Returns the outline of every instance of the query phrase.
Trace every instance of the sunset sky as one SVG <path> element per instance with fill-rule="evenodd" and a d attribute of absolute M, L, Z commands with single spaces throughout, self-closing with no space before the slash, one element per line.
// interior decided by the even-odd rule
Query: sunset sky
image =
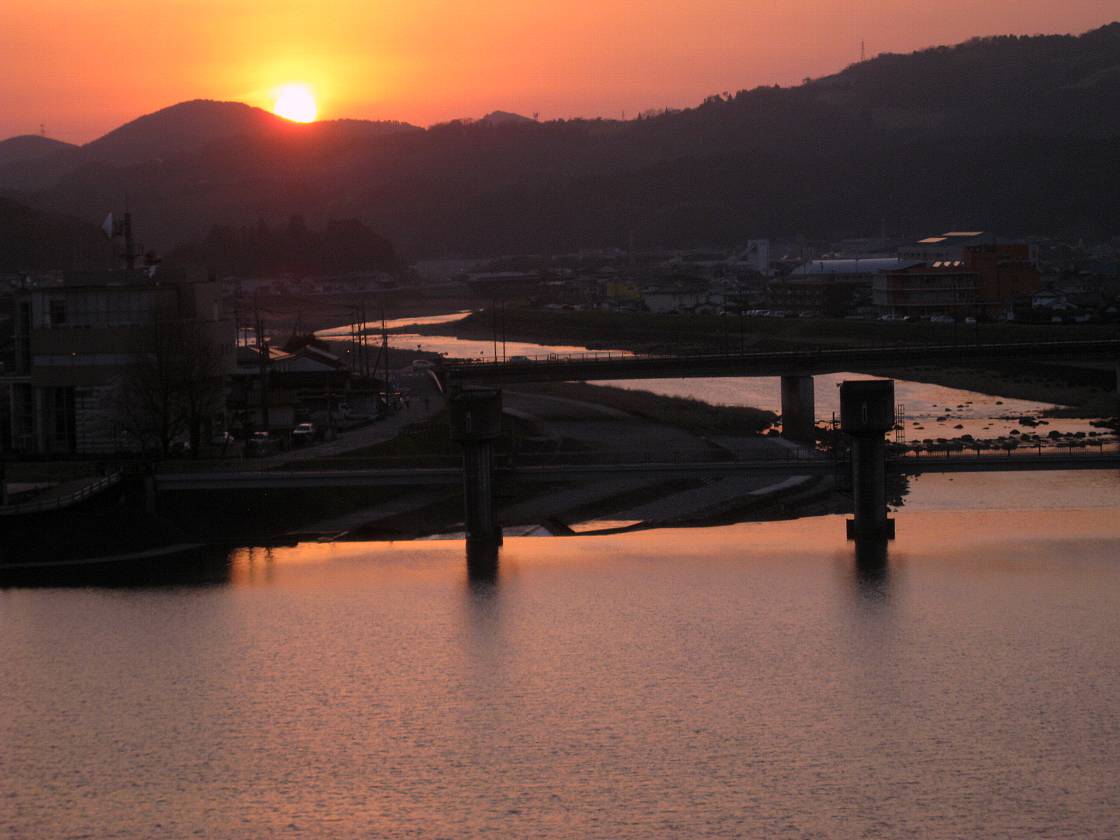
<path fill-rule="evenodd" d="M 300 81 L 314 88 L 321 118 L 402 119 L 419 125 L 501 109 L 550 117 L 632 115 L 647 108 L 692 105 L 708 94 L 775 83 L 786 84 L 837 71 L 858 58 L 862 38 L 869 54 L 912 50 L 987 34 L 1079 33 L 1120 17 L 1118 6 L 1104 0 L 798 0 L 573 0 L 561 4 L 524 0 L 235 0 L 38 0 L 30 2 L 0 1 L 0 137 L 37 132 L 43 122 L 48 135 L 72 142 L 86 142 L 132 118 L 190 98 L 236 100 L 271 108 L 275 88 Z"/>

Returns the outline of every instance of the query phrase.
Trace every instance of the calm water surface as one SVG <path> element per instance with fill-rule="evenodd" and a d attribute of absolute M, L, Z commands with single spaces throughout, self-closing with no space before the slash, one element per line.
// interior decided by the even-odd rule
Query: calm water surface
<path fill-rule="evenodd" d="M 469 579 L 459 543 L 333 544 L 234 552 L 216 584 L 151 587 L 0 590 L 0 835 L 18 837 L 342 836 L 769 837 L 1117 837 L 1120 833 L 1120 475 L 1046 474 L 1049 495 L 1037 493 L 1029 475 L 991 475 L 968 491 L 954 475 L 918 478 L 885 563 L 856 562 L 839 517 L 598 537 L 510 539 L 494 579 Z"/>

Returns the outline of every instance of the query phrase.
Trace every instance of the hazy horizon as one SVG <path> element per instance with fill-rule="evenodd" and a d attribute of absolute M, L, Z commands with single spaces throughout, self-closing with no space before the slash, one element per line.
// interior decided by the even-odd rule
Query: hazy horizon
<path fill-rule="evenodd" d="M 573 0 L 561 12 L 500 0 L 479 8 L 422 0 L 403 13 L 381 3 L 323 0 L 310 24 L 301 3 L 248 0 L 231 10 L 212 0 L 151 9 L 136 0 L 123 0 L 110 12 L 60 0 L 45 0 L 42 4 L 3 11 L 0 38 L 7 71 L 0 83 L 0 137 L 40 133 L 72 143 L 86 143 L 135 118 L 192 98 L 237 101 L 271 110 L 272 91 L 284 82 L 305 82 L 314 89 L 321 119 L 399 120 L 424 125 L 501 110 L 550 119 L 580 117 L 631 118 L 644 109 L 694 106 L 711 94 L 771 84 L 789 85 L 842 70 L 859 59 L 862 40 L 869 58 L 885 52 L 904 53 L 990 35 L 1079 34 L 1115 20 L 1094 0 L 1071 0 L 1058 9 L 1045 0 L 929 3 L 817 0 L 786 4 L 700 0 L 684 12 L 668 0 L 652 0 L 638 14 L 627 4 Z"/>

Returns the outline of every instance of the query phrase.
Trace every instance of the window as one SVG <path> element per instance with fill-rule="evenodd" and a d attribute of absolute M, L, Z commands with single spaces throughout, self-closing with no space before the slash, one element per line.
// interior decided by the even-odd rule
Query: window
<path fill-rule="evenodd" d="M 67 321 L 67 309 L 65 299 L 53 298 L 49 300 L 49 324 L 51 327 L 65 325 Z"/>

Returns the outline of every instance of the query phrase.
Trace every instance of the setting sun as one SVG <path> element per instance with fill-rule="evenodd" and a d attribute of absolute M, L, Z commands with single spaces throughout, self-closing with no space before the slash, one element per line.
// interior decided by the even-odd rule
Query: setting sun
<path fill-rule="evenodd" d="M 273 107 L 274 113 L 288 120 L 306 123 L 313 122 L 317 115 L 317 106 L 313 93 L 307 85 L 299 84 L 290 84 L 283 86 L 277 90 L 275 103 Z"/>

